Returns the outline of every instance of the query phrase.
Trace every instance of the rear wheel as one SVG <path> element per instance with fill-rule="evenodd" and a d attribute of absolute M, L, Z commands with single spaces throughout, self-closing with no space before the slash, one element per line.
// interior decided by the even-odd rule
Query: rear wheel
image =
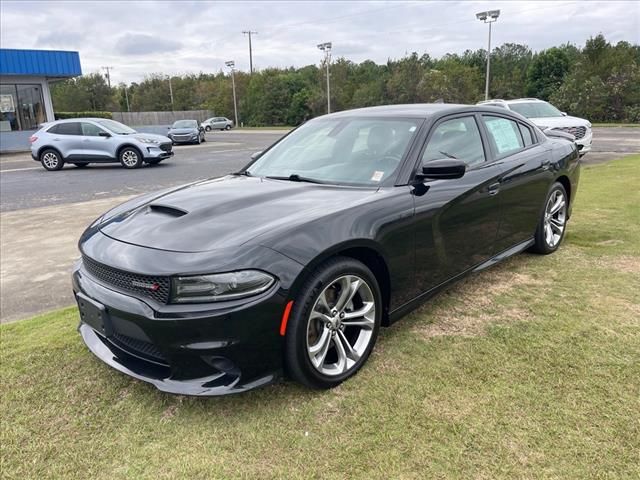
<path fill-rule="evenodd" d="M 42 165 L 46 170 L 51 171 L 55 171 L 59 170 L 64 166 L 64 162 L 61 157 L 61 156 L 56 150 L 50 149 L 46 149 L 41 152 L 40 157 L 40 161 Z"/>
<path fill-rule="evenodd" d="M 119 158 L 120 162 L 124 167 L 128 169 L 132 169 L 139 168 L 143 163 L 143 159 L 139 151 L 132 147 L 126 147 L 120 151 Z"/>
<path fill-rule="evenodd" d="M 316 270 L 303 287 L 294 304 L 286 335 L 286 360 L 289 373 L 296 380 L 312 388 L 332 388 L 355 374 L 366 361 L 372 350 L 376 340 L 382 315 L 382 299 L 377 281 L 369 269 L 362 263 L 346 257 L 339 257 L 329 261 Z"/>
<path fill-rule="evenodd" d="M 546 198 L 544 209 L 538 224 L 534 238 L 535 242 L 532 249 L 535 252 L 543 254 L 549 254 L 556 251 L 564 237 L 566 229 L 566 223 L 568 219 L 568 197 L 564 186 L 560 183 L 556 182 L 551 187 Z"/>

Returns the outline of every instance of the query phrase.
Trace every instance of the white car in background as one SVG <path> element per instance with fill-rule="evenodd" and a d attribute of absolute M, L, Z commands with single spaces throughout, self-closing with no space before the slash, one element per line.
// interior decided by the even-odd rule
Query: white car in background
<path fill-rule="evenodd" d="M 497 99 L 480 102 L 477 104 L 499 107 L 514 111 L 522 115 L 530 120 L 542 130 L 549 129 L 562 131 L 573 135 L 580 151 L 581 156 L 590 151 L 592 147 L 592 125 L 588 120 L 567 115 L 565 112 L 562 112 L 548 102 L 533 98 L 521 98 L 523 99 L 505 100 Z"/>

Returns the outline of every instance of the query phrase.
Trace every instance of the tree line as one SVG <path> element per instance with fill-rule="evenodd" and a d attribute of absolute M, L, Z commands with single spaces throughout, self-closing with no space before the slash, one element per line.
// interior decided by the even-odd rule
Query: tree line
<path fill-rule="evenodd" d="M 561 110 L 595 121 L 617 121 L 640 122 L 640 46 L 621 41 L 613 46 L 601 34 L 587 40 L 583 48 L 568 43 L 535 53 L 526 45 L 506 43 L 494 49 L 491 54 L 490 98 L 534 97 L 550 101 Z M 479 49 L 433 58 L 427 54 L 413 53 L 381 65 L 368 60 L 358 64 L 341 57 L 330 64 L 332 110 L 336 111 L 373 105 L 428 102 L 473 103 L 484 99 L 484 84 L 487 50 Z M 94 73 L 57 83 L 52 88 L 54 109 L 61 112 L 98 111 L 127 111 L 127 100 L 130 111 L 211 110 L 217 116 L 234 117 L 231 77 L 228 72 L 219 71 L 213 74 L 202 73 L 171 77 L 173 100 L 172 106 L 167 75 L 151 74 L 139 83 L 122 84 L 109 88 L 102 74 Z M 309 118 L 326 113 L 325 70 L 323 66 L 310 65 L 299 68 L 269 68 L 252 73 L 235 72 L 239 122 L 252 126 L 297 125 Z"/>

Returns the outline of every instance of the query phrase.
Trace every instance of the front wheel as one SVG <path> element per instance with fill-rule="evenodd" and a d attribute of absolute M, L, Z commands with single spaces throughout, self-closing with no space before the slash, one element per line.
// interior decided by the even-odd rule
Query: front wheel
<path fill-rule="evenodd" d="M 538 224 L 534 238 L 535 242 L 532 249 L 535 252 L 543 254 L 549 254 L 554 252 L 558 249 L 566 230 L 566 223 L 568 219 L 568 197 L 564 186 L 560 183 L 556 182 L 551 187 L 546 198 L 544 209 Z"/>
<path fill-rule="evenodd" d="M 126 147 L 120 152 L 119 157 L 120 162 L 122 166 L 128 169 L 132 169 L 139 168 L 143 163 L 143 159 L 139 151 L 132 147 Z"/>
<path fill-rule="evenodd" d="M 375 343 L 382 317 L 382 298 L 376 278 L 364 264 L 351 258 L 339 257 L 327 262 L 316 270 L 302 288 L 294 303 L 286 334 L 286 362 L 288 371 L 294 379 L 310 387 L 326 389 L 334 387 L 355 374 L 367 360 Z"/>
<path fill-rule="evenodd" d="M 227 130 L 227 131 L 231 129 L 231 126 L 230 125 L 226 125 L 225 130 Z"/>
<path fill-rule="evenodd" d="M 209 132 L 212 130 L 211 126 L 206 126 L 205 129 L 208 133 Z"/>

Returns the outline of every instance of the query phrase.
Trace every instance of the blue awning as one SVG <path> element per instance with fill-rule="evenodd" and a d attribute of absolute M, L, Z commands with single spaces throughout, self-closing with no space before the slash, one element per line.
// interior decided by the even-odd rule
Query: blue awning
<path fill-rule="evenodd" d="M 53 77 L 72 77 L 82 75 L 79 52 L 69 51 L 37 50 L 7 49 L 0 49 L 0 75 L 40 76 Z"/>

